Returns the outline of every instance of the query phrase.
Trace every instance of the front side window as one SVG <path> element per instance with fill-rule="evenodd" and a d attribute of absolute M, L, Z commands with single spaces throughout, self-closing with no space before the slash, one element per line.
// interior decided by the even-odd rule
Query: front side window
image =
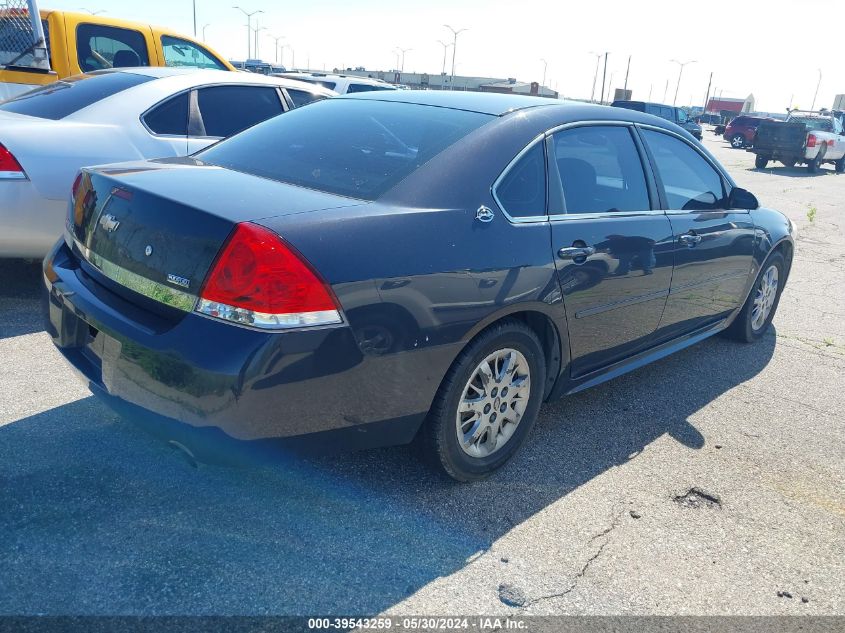
<path fill-rule="evenodd" d="M 688 122 L 688 118 L 686 112 L 679 108 L 676 109 L 677 119 L 677 123 L 682 124 Z"/>
<path fill-rule="evenodd" d="M 136 30 L 91 24 L 80 24 L 77 29 L 77 51 L 79 67 L 85 72 L 110 68 L 149 66 L 149 58 L 146 41 L 143 34 Z"/>
<path fill-rule="evenodd" d="M 546 211 L 546 168 L 543 143 L 537 143 L 521 157 L 517 163 L 512 166 L 498 184 L 494 191 L 497 201 L 506 213 L 513 217 L 533 217 L 545 215 Z"/>
<path fill-rule="evenodd" d="M 152 108 L 143 118 L 144 122 L 151 131 L 156 134 L 167 135 L 187 136 L 189 105 L 189 93 L 185 92 L 170 99 Z"/>
<path fill-rule="evenodd" d="M 215 86 L 198 90 L 198 106 L 204 128 L 205 136 L 222 138 L 230 136 L 283 112 L 283 107 L 277 91 L 274 87 L 252 86 Z"/>
<path fill-rule="evenodd" d="M 306 107 L 294 109 L 196 154 L 196 158 L 204 162 L 299 186 L 366 200 L 376 199 L 448 147 L 495 117 L 480 113 L 412 104 L 346 99 L 326 99 Z"/>
<path fill-rule="evenodd" d="M 554 168 L 558 171 L 566 213 L 592 213 L 645 211 L 651 209 L 645 175 L 639 153 L 628 128 L 621 126 L 587 126 L 562 131 L 553 135 Z"/>
<path fill-rule="evenodd" d="M 205 69 L 214 69 L 227 70 L 225 66 L 207 50 L 196 44 L 179 38 L 163 35 L 161 41 L 166 66 L 177 67 L 195 67 Z"/>
<path fill-rule="evenodd" d="M 664 188 L 669 209 L 689 211 L 696 210 L 714 210 L 723 208 L 724 193 L 721 176 L 701 154 L 685 142 L 671 135 L 650 130 L 643 130 L 643 134 L 655 160 L 657 171 Z"/>

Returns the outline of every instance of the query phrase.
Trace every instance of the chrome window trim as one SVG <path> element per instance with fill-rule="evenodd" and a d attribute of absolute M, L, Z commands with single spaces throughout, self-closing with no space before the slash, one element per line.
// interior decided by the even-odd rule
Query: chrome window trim
<path fill-rule="evenodd" d="M 573 128 L 595 126 L 615 126 L 626 127 L 630 129 L 638 125 L 636 122 L 613 120 L 590 120 L 570 122 L 558 125 L 543 132 L 530 141 L 508 164 L 491 187 L 491 194 L 501 212 L 513 224 L 518 224 L 554 221 L 594 219 L 613 217 L 633 217 L 659 215 L 666 215 L 666 211 L 659 209 L 653 209 L 629 212 L 616 212 L 557 214 L 550 215 L 547 213 L 541 216 L 512 217 L 506 210 L 496 194 L 497 187 L 521 158 L 537 144 L 558 132 Z M 648 126 L 660 131 L 664 129 L 657 126 Z M 648 180 L 644 168 L 644 177 Z"/>

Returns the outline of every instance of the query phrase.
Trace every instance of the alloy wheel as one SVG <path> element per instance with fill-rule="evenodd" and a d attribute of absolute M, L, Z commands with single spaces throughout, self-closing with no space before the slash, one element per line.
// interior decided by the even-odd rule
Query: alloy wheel
<path fill-rule="evenodd" d="M 759 331 L 766 322 L 770 314 L 777 295 L 779 277 L 778 268 L 773 265 L 766 269 L 756 287 L 751 317 L 751 326 L 754 331 Z"/>
<path fill-rule="evenodd" d="M 530 368 L 525 356 L 516 349 L 505 348 L 488 355 L 473 371 L 463 390 L 456 415 L 456 429 L 458 442 L 462 450 L 471 457 L 480 458 L 488 457 L 503 447 L 513 436 L 524 415 L 530 396 Z"/>

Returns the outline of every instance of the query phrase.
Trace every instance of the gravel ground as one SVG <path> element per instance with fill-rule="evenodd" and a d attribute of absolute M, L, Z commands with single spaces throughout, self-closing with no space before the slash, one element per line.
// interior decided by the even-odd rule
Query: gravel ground
<path fill-rule="evenodd" d="M 845 292 L 845 179 L 828 168 L 815 177 L 800 169 L 753 169 L 753 154 L 731 149 L 707 131 L 705 141 L 743 186 L 796 221 L 801 229 L 793 272 L 771 332 L 757 345 L 746 347 L 718 337 L 602 386 L 544 407 L 530 443 L 508 467 L 486 482 L 463 486 L 436 480 L 403 448 L 239 468 L 190 464 L 181 454 L 115 417 L 75 380 L 41 330 L 38 316 L 38 267 L 17 261 L 0 264 L 0 614 L 458 614 L 845 614 Z"/>

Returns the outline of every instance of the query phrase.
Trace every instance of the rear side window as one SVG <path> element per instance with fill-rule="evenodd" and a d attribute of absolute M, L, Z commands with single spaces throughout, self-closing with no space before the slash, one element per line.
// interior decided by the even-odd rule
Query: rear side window
<path fill-rule="evenodd" d="M 350 99 L 326 99 L 307 107 L 293 110 L 196 154 L 197 158 L 208 163 L 287 183 L 361 199 L 374 200 L 446 148 L 493 118 L 486 114 L 412 104 Z"/>
<path fill-rule="evenodd" d="M 512 167 L 508 171 L 496 187 L 494 192 L 498 204 L 512 217 L 520 217 L 541 216 L 546 214 L 546 169 L 543 142 L 538 142 Z"/>
<path fill-rule="evenodd" d="M 68 116 L 103 99 L 110 97 L 120 92 L 151 80 L 152 77 L 126 72 L 115 72 L 98 75 L 80 75 L 59 81 L 23 94 L 13 99 L 0 104 L 0 110 L 36 117 L 57 120 Z"/>
<path fill-rule="evenodd" d="M 285 89 L 294 107 L 299 107 L 326 98 L 326 96 L 295 89 Z"/>
<path fill-rule="evenodd" d="M 177 67 L 194 67 L 206 69 L 214 69 L 227 70 L 225 66 L 208 51 L 199 45 L 179 38 L 163 35 L 161 41 L 166 66 Z"/>
<path fill-rule="evenodd" d="M 554 161 L 560 177 L 563 197 L 567 213 L 592 213 L 645 211 L 651 208 L 642 162 L 630 132 L 626 127 L 612 126 L 588 126 L 559 132 L 553 135 Z"/>
<path fill-rule="evenodd" d="M 206 137 L 227 137 L 283 112 L 283 107 L 278 92 L 274 87 L 252 86 L 216 86 L 198 90 L 198 105 Z"/>
<path fill-rule="evenodd" d="M 77 29 L 77 51 L 79 67 L 85 72 L 103 69 L 145 66 L 149 66 L 149 59 L 146 41 L 142 33 L 136 30 L 119 28 L 109 26 L 90 24 L 80 24 Z"/>
<path fill-rule="evenodd" d="M 707 210 L 722 209 L 724 194 L 721 176 L 698 152 L 685 142 L 670 135 L 650 130 L 643 130 L 643 134 L 654 157 L 658 173 L 664 188 L 670 210 Z"/>
<path fill-rule="evenodd" d="M 187 136 L 189 105 L 189 93 L 185 92 L 154 107 L 143 117 L 143 121 L 154 134 Z"/>

